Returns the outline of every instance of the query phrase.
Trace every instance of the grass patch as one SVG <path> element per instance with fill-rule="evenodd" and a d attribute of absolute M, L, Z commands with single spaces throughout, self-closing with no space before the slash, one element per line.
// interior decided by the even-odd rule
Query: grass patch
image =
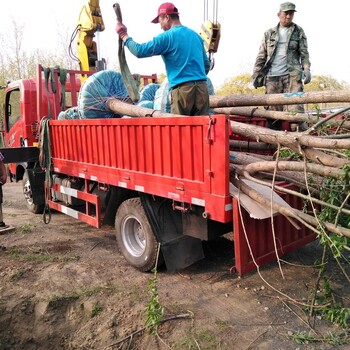
<path fill-rule="evenodd" d="M 25 269 L 20 269 L 16 271 L 16 272 L 9 276 L 9 280 L 12 281 L 16 281 L 20 279 L 25 275 L 26 271 Z"/>
<path fill-rule="evenodd" d="M 34 262 L 53 262 L 57 260 L 58 259 L 51 254 L 47 252 L 40 252 L 42 251 L 34 252 L 28 252 L 18 247 L 14 246 L 14 247 L 9 248 L 8 253 L 12 259 L 21 261 Z"/>
<path fill-rule="evenodd" d="M 32 225 L 28 224 L 24 224 L 16 228 L 16 231 L 23 234 L 27 234 L 32 232 L 34 227 Z"/>
<path fill-rule="evenodd" d="M 102 292 L 104 288 L 101 286 L 95 286 L 94 288 L 88 289 L 80 289 L 82 290 L 75 292 L 79 295 L 85 297 L 90 297 L 97 294 L 101 293 L 101 290 Z"/>
<path fill-rule="evenodd" d="M 327 333 L 323 336 L 316 336 L 310 332 L 302 331 L 295 332 L 288 332 L 288 337 L 294 340 L 298 344 L 305 345 L 303 344 L 319 343 L 328 344 L 336 346 L 349 344 L 350 340 L 349 335 L 345 332 L 338 332 L 340 333 L 330 332 Z"/>
<path fill-rule="evenodd" d="M 92 318 L 97 316 L 102 312 L 103 308 L 101 304 L 97 301 L 98 302 L 94 303 L 91 313 L 91 316 Z"/>
<path fill-rule="evenodd" d="M 79 261 L 80 260 L 80 256 L 74 253 L 70 252 L 69 254 L 65 254 L 62 259 L 62 261 L 66 263 L 71 262 Z"/>
<path fill-rule="evenodd" d="M 199 349 L 204 350 L 217 349 L 221 349 L 221 341 L 217 337 L 212 331 L 203 329 L 198 332 L 194 332 L 193 330 L 189 330 L 189 332 L 183 337 L 178 339 L 176 343 L 172 345 L 172 349 L 177 350 L 187 349 L 192 350 Z"/>

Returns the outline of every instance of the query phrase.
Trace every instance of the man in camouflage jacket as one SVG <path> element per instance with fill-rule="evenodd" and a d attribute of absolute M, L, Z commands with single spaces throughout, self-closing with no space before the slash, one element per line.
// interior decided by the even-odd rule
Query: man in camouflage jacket
<path fill-rule="evenodd" d="M 303 84 L 308 84 L 311 80 L 309 54 L 308 50 L 307 39 L 303 29 L 293 22 L 294 12 L 296 12 L 294 3 L 287 2 L 280 5 L 280 10 L 278 14 L 280 21 L 278 25 L 266 31 L 262 40 L 253 70 L 253 84 L 255 88 L 265 86 L 265 93 L 269 94 L 276 93 L 290 93 L 303 91 Z M 301 112 L 305 111 L 303 105 L 288 106 L 289 111 Z M 281 121 L 276 121 L 269 125 L 275 129 L 281 129 Z M 283 111 L 283 106 L 271 106 L 267 109 Z"/>

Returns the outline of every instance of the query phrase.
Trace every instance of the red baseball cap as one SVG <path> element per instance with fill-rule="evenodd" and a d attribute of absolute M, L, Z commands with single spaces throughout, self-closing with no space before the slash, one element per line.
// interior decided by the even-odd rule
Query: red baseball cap
<path fill-rule="evenodd" d="M 155 18 L 150 22 L 155 23 L 159 23 L 159 16 L 162 15 L 179 14 L 178 9 L 171 3 L 168 2 L 161 4 L 158 9 L 158 14 L 156 18 Z"/>

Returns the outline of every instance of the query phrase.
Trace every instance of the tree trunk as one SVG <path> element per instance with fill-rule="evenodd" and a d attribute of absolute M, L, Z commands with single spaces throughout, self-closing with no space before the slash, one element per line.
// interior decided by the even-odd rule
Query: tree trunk
<path fill-rule="evenodd" d="M 225 108 L 215 108 L 214 111 L 216 114 L 235 115 L 250 117 L 259 117 L 277 120 L 283 120 L 293 122 L 305 122 L 311 124 L 319 122 L 320 118 L 316 115 L 312 115 L 305 113 L 298 113 L 294 114 L 286 112 L 273 111 L 262 109 L 246 107 L 227 107 Z M 350 122 L 343 119 L 337 119 L 327 120 L 327 124 L 334 126 L 341 126 L 345 128 L 350 128 Z"/>
<path fill-rule="evenodd" d="M 297 104 L 318 103 L 343 102 L 350 102 L 350 91 L 324 91 L 320 92 L 300 92 L 280 94 L 249 94 L 240 95 L 234 94 L 225 96 L 215 95 L 210 97 L 210 108 L 244 106 L 258 106 L 281 105 L 290 105 Z"/>
<path fill-rule="evenodd" d="M 253 140 L 273 144 L 280 144 L 293 149 L 297 146 L 301 146 L 332 149 L 350 149 L 350 139 L 327 139 L 315 136 L 308 135 L 301 132 L 292 132 L 278 131 L 263 127 L 231 121 L 231 125 L 232 131 L 236 134 L 247 137 Z"/>
<path fill-rule="evenodd" d="M 118 114 L 125 115 L 133 117 L 183 117 L 185 116 L 174 114 L 164 113 L 160 111 L 131 104 L 123 102 L 115 98 L 109 98 L 106 102 L 106 106 L 109 110 L 114 112 Z"/>

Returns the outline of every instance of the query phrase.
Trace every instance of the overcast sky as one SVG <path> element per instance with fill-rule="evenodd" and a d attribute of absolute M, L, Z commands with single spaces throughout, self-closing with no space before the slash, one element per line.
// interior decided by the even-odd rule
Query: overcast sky
<path fill-rule="evenodd" d="M 221 25 L 222 31 L 218 52 L 214 55 L 216 67 L 208 74 L 216 88 L 222 85 L 225 80 L 242 73 L 251 73 L 253 66 L 264 31 L 278 23 L 277 14 L 281 0 L 247 0 L 243 1 L 229 0 L 218 0 L 218 20 Z M 297 11 L 293 21 L 303 27 L 308 39 L 312 74 L 328 75 L 350 83 L 350 48 L 348 43 L 350 0 L 319 1 L 311 0 L 295 1 Z M 35 48 L 55 47 L 58 32 L 73 33 L 84 0 L 11 0 L 2 2 L 2 14 L 0 24 L 1 34 L 9 35 L 12 20 L 25 25 L 25 39 L 28 46 Z M 148 0 L 119 0 L 124 22 L 128 29 L 128 33 L 136 42 L 146 42 L 161 32 L 159 24 L 152 24 L 151 20 L 156 16 L 158 6 L 164 1 Z M 115 32 L 116 19 L 113 9 L 114 0 L 99 0 L 106 29 L 100 36 L 102 56 L 108 59 L 110 69 L 117 66 L 117 36 Z M 204 19 L 204 0 L 174 0 L 174 4 L 179 8 L 181 23 L 198 32 Z M 131 72 L 140 74 L 165 73 L 164 64 L 160 58 L 138 59 L 128 54 L 127 59 Z M 209 19 L 213 20 L 212 7 L 213 1 L 208 0 L 209 6 Z"/>

